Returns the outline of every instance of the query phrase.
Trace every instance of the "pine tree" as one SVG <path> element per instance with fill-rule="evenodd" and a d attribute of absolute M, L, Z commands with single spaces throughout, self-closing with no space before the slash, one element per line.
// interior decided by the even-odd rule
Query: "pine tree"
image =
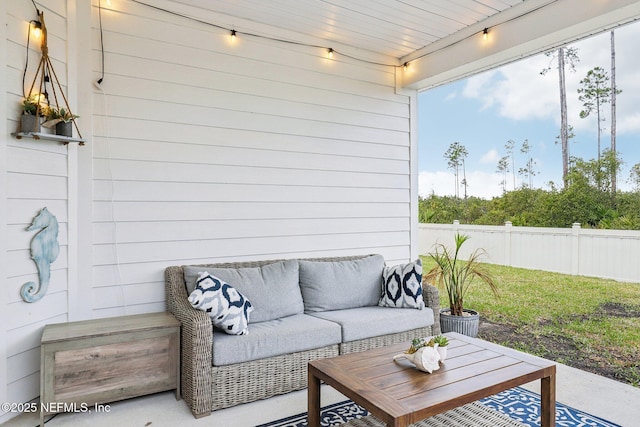
<path fill-rule="evenodd" d="M 567 116 L 566 86 L 565 77 L 565 63 L 569 65 L 571 71 L 575 72 L 575 66 L 579 61 L 577 54 L 578 48 L 570 48 L 560 47 L 557 51 L 557 56 L 553 51 L 545 54 L 553 59 L 558 58 L 558 63 L 560 98 L 561 124 L 560 137 L 562 154 L 563 174 L 563 180 L 565 189 L 568 185 L 569 157 L 570 157 L 569 148 L 569 128 Z M 543 76 L 552 69 L 550 66 L 540 71 Z"/>
<path fill-rule="evenodd" d="M 509 171 L 509 157 L 507 156 L 503 156 L 498 162 L 497 168 L 497 172 L 501 173 L 502 177 L 502 182 L 501 180 L 500 184 L 502 187 L 503 193 L 506 193 L 507 189 L 506 190 L 507 174 Z"/>
<path fill-rule="evenodd" d="M 518 173 L 524 177 L 526 177 L 528 181 L 528 188 L 533 188 L 533 178 L 537 173 L 534 168 L 536 163 L 533 158 L 529 154 L 531 149 L 531 145 L 529 143 L 525 138 L 521 147 L 521 151 L 527 158 L 524 168 L 519 168 Z"/>
<path fill-rule="evenodd" d="M 616 96 L 619 92 L 616 87 L 615 76 L 616 76 L 615 55 L 615 40 L 614 31 L 611 31 L 610 35 L 611 41 L 611 143 L 610 148 L 615 157 L 617 152 L 616 149 Z M 612 184 L 612 192 L 614 195 L 617 191 L 617 175 L 615 170 L 611 178 Z"/>
<path fill-rule="evenodd" d="M 516 144 L 514 140 L 508 140 L 505 146 L 507 152 L 507 156 L 511 158 L 511 166 L 513 181 L 513 190 L 517 189 L 516 188 L 515 167 L 515 159 L 514 150 L 515 144 Z"/>
<path fill-rule="evenodd" d="M 630 172 L 628 181 L 632 186 L 633 184 L 634 191 L 640 193 L 640 163 L 636 163 L 633 167 L 632 165 Z"/>
<path fill-rule="evenodd" d="M 605 120 L 602 114 L 602 106 L 607 103 L 611 102 L 611 98 L 613 90 L 609 84 L 610 79 L 606 71 L 600 67 L 595 67 L 587 72 L 585 78 L 580 81 L 581 88 L 578 89 L 579 99 L 583 104 L 583 109 L 580 113 L 580 118 L 587 118 L 591 113 L 595 113 L 597 117 L 597 146 L 598 154 L 597 159 L 601 160 L 601 139 L 602 127 L 601 123 Z M 615 89 L 616 93 L 622 92 Z"/>
<path fill-rule="evenodd" d="M 444 158 L 448 160 L 448 167 L 454 171 L 455 179 L 455 197 L 459 199 L 459 188 L 460 184 L 459 179 L 459 175 L 460 167 L 463 166 L 463 177 L 464 175 L 463 184 L 465 187 L 465 199 L 466 197 L 466 173 L 464 170 L 464 160 L 468 154 L 466 147 L 458 142 L 455 142 L 450 145 L 448 149 L 445 153 Z"/>

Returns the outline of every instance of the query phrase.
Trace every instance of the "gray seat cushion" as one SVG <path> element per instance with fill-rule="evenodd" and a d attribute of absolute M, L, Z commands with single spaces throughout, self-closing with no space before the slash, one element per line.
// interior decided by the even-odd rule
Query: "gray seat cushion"
<path fill-rule="evenodd" d="M 213 350 L 213 365 L 219 366 L 255 360 L 273 356 L 320 348 L 326 346 L 341 343 L 341 329 L 339 324 L 303 314 L 299 314 L 265 322 L 253 323 L 249 325 L 249 334 L 241 336 L 229 335 L 219 331 L 214 331 Z"/>
<path fill-rule="evenodd" d="M 418 328 L 430 326 L 434 324 L 433 310 L 429 309 L 418 310 L 414 308 L 393 308 L 374 306 L 376 307 L 364 307 L 351 309 L 309 313 L 315 317 L 335 322 L 342 327 L 342 341 L 346 342 L 402 332 Z"/>
<path fill-rule="evenodd" d="M 320 312 L 328 310 L 338 310 L 350 308 L 377 305 L 381 296 L 382 288 L 382 274 L 385 264 L 384 258 L 379 254 L 359 259 L 346 261 L 309 261 L 299 260 L 300 287 L 302 292 L 305 312 Z"/>
<path fill-rule="evenodd" d="M 303 313 L 304 309 L 302 295 L 298 283 L 298 261 L 294 259 L 277 262 L 259 267 L 235 268 L 219 268 L 191 266 L 183 267 L 185 281 L 188 295 L 193 291 L 199 272 L 206 271 L 210 274 L 228 283 L 246 297 L 251 303 L 254 309 L 249 318 L 249 324 L 266 321 Z"/>

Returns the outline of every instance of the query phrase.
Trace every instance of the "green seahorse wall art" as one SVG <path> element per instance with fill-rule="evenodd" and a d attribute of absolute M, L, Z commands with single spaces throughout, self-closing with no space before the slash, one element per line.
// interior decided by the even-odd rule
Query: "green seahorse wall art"
<path fill-rule="evenodd" d="M 34 261 L 37 267 L 39 279 L 39 286 L 33 282 L 27 282 L 21 288 L 20 293 L 23 300 L 30 303 L 38 301 L 44 296 L 47 291 L 50 279 L 51 268 L 50 267 L 51 263 L 55 261 L 59 253 L 58 232 L 58 222 L 55 216 L 49 212 L 47 208 L 43 207 L 26 230 L 28 231 L 39 230 L 32 239 L 30 247 L 31 257 Z"/>

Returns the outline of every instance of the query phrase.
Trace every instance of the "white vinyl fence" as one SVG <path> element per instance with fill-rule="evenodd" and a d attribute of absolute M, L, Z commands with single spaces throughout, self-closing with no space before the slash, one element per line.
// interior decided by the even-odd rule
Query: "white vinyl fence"
<path fill-rule="evenodd" d="M 502 265 L 570 274 L 612 279 L 620 281 L 640 283 L 640 231 L 620 230 L 601 230 L 583 229 L 576 222 L 571 229 L 527 227 L 517 227 L 508 222 L 503 226 L 488 226 L 466 225 L 454 221 L 454 224 L 419 224 L 419 254 L 425 255 L 434 250 L 434 244 L 443 244 L 448 248 L 453 248 L 455 232 L 459 232 L 471 237 L 464 245 L 461 255 L 465 260 L 474 249 L 481 248 L 486 250 L 488 257 L 485 262 Z"/>

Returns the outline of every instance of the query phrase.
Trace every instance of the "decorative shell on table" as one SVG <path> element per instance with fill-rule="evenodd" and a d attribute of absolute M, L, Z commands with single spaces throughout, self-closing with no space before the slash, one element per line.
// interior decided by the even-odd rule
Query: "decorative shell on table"
<path fill-rule="evenodd" d="M 434 371 L 439 369 L 440 365 L 439 363 L 440 359 L 440 355 L 438 351 L 438 343 L 433 346 L 425 346 L 412 353 L 405 353 L 399 354 L 393 357 L 394 361 L 401 358 L 405 358 L 414 364 L 416 368 L 424 372 L 432 373 Z"/>

